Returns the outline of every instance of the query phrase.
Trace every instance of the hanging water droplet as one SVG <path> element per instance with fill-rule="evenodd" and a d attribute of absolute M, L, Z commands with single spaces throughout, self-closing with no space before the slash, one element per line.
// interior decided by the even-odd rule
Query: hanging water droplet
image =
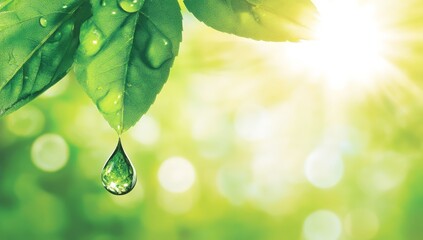
<path fill-rule="evenodd" d="M 157 31 L 153 32 L 149 42 L 149 44 L 146 50 L 145 55 L 146 61 L 149 66 L 153 68 L 157 68 L 161 67 L 162 64 L 173 57 L 172 46 L 172 45 L 169 39 L 167 39 L 164 35 Z"/>
<path fill-rule="evenodd" d="M 136 12 L 140 10 L 144 3 L 144 0 L 118 0 L 119 5 L 125 12 L 132 13 Z"/>
<path fill-rule="evenodd" d="M 84 24 L 81 29 L 81 35 L 80 33 L 81 39 L 81 47 L 83 52 L 86 56 L 90 56 L 94 55 L 99 52 L 104 42 L 104 37 L 101 31 L 90 21 L 85 23 Z"/>
<path fill-rule="evenodd" d="M 39 20 L 40 25 L 45 28 L 46 26 L 47 28 L 48 23 L 47 19 L 43 17 L 42 16 Z"/>
<path fill-rule="evenodd" d="M 100 5 L 104 7 L 105 6 L 107 5 L 105 0 L 101 0 L 100 3 Z"/>
<path fill-rule="evenodd" d="M 135 169 L 129 159 L 126 155 L 122 147 L 120 137 L 117 146 L 115 150 L 106 163 L 102 170 L 101 175 L 101 179 L 104 187 L 111 193 L 117 195 L 123 195 L 131 191 L 134 187 L 137 181 Z"/>

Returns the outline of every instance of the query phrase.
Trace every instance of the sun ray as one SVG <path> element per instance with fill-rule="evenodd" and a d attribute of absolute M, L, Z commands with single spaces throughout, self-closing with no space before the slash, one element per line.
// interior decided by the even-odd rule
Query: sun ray
<path fill-rule="evenodd" d="M 386 28 L 385 19 L 389 16 L 385 16 L 375 1 L 341 0 L 315 0 L 314 2 L 320 14 L 319 22 L 314 27 L 314 40 L 306 41 L 292 45 L 288 50 L 289 57 L 297 66 L 310 75 L 310 79 L 321 82 L 334 97 L 343 96 L 362 95 L 367 92 L 378 90 L 385 81 L 389 81 L 393 76 L 403 79 L 402 72 L 388 57 L 392 48 L 391 41 L 394 34 L 390 29 Z"/>

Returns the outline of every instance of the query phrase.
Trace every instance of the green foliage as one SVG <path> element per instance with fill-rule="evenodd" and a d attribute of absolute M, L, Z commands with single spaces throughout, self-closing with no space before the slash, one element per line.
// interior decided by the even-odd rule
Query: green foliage
<path fill-rule="evenodd" d="M 149 0 L 143 1 L 121 0 L 66 0 L 56 1 L 38 0 L 34 1 L 12 0 L 1 0 L 0 8 L 0 117 L 13 112 L 42 93 L 62 78 L 75 62 L 75 70 L 78 80 L 108 122 L 119 134 L 134 125 L 149 108 L 166 81 L 182 40 L 182 16 L 177 0 Z M 188 8 L 197 18 L 218 30 L 256 39 L 274 41 L 297 40 L 308 36 L 306 25 L 314 18 L 315 8 L 308 0 L 296 1 L 264 0 L 209 1 L 187 0 L 186 4 Z"/>
<path fill-rule="evenodd" d="M 184 0 L 185 4 L 190 11 L 200 20 L 211 27 L 221 31 L 259 40 L 274 41 L 297 41 L 301 39 L 310 37 L 310 31 L 308 27 L 314 20 L 316 14 L 316 10 L 313 4 L 308 0 Z"/>
<path fill-rule="evenodd" d="M 68 71 L 73 61 L 72 59 L 77 45 L 77 24 L 86 14 L 82 11 L 78 11 L 83 1 L 72 1 L 65 5 L 56 1 L 41 0 L 36 2 L 14 1 L 6 1 L 0 5 L 4 10 L 0 14 L 0 114 L 4 115 L 17 109 L 39 95 L 63 77 Z"/>
<path fill-rule="evenodd" d="M 115 0 L 108 0 L 101 4 L 97 1 L 92 1 L 93 9 L 93 17 L 83 24 L 81 32 L 81 41 L 76 60 L 76 73 L 81 84 L 109 123 L 116 131 L 121 132 L 133 126 L 148 109 L 161 89 L 167 78 L 174 59 L 178 52 L 180 42 L 182 38 L 182 18 L 178 4 L 175 0 L 146 1 L 139 12 L 127 12 L 121 9 Z"/>
<path fill-rule="evenodd" d="M 196 20 L 187 24 L 182 46 L 164 93 L 141 121 L 122 136 L 124 146 L 138 173 L 138 183 L 129 195 L 119 196 L 111 195 L 101 187 L 99 175 L 101 168 L 116 146 L 116 136 L 77 83 L 74 74 L 70 74 L 46 94 L 32 101 L 14 113 L 0 119 L 0 239 L 24 240 L 69 239 L 94 240 L 130 239 L 163 240 L 290 240 L 319 238 L 359 240 L 423 240 L 423 153 L 423 101 L 422 97 L 423 61 L 423 0 L 404 1 L 359 1 L 359 4 L 376 4 L 373 9 L 380 13 L 379 21 L 390 26 L 385 29 L 391 43 L 386 43 L 386 63 L 395 68 L 393 72 L 370 64 L 364 70 L 383 70 L 371 75 L 361 74 L 360 67 L 348 65 L 358 73 L 350 87 L 333 89 L 328 86 L 350 76 L 341 68 L 332 68 L 334 74 L 327 79 L 307 71 L 303 66 L 314 60 L 294 55 L 302 44 L 269 44 L 239 39 L 213 31 Z M 181 193 L 170 192 L 160 180 L 159 173 L 167 161 L 174 156 L 183 157 L 193 165 L 196 177 L 191 189 Z M 305 170 L 309 156 L 323 147 L 328 155 L 322 154 L 321 164 L 311 170 L 324 180 L 336 173 L 328 161 L 338 155 L 344 164 L 342 176 L 332 188 L 317 188 L 307 177 Z M 66 163 L 52 172 L 44 165 L 64 158 L 63 147 L 44 145 L 42 155 L 32 153 L 42 139 L 51 133 L 60 136 L 66 144 Z M 315 219 L 307 232 L 305 226 L 309 217 L 322 210 L 332 212 L 338 218 Z M 164 176 L 169 180 L 185 173 L 175 166 L 173 173 Z M 361 85 L 363 81 L 370 83 L 376 82 L 375 86 Z M 344 6 L 345 1 L 329 1 Z"/>

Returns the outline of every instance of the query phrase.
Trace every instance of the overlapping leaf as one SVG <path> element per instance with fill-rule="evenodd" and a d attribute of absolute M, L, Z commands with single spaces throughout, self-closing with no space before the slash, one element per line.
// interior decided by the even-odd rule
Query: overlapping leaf
<path fill-rule="evenodd" d="M 116 131 L 121 132 L 133 126 L 148 109 L 166 81 L 174 59 L 177 54 L 181 40 L 182 24 L 182 18 L 177 0 L 146 0 L 141 9 L 133 11 L 125 11 L 125 6 L 119 6 L 119 1 L 113 0 L 104 0 L 102 1 L 92 1 L 93 17 L 82 25 L 80 37 L 81 44 L 78 50 L 75 68 L 78 79 L 85 90 L 108 122 Z"/>
<path fill-rule="evenodd" d="M 310 0 L 183 0 L 186 6 L 198 19 L 211 27 L 221 31 L 259 40 L 274 41 L 295 41 L 311 37 L 310 26 L 315 22 L 316 10 L 314 6 Z"/>
<path fill-rule="evenodd" d="M 0 0 L 0 116 L 10 113 L 34 98 L 61 79 L 68 71 L 73 62 L 75 53 L 78 47 L 75 68 L 78 80 L 110 125 L 120 133 L 134 125 L 149 108 L 165 83 L 182 39 L 182 18 L 177 0 L 90 0 L 68 0 L 55 1 L 41 0 L 29 1 L 21 0 Z M 308 25 L 314 21 L 315 9 L 310 0 L 185 0 L 186 6 L 197 18 L 218 30 L 260 40 L 277 41 L 294 41 L 308 36 Z"/>
<path fill-rule="evenodd" d="M 85 17 L 86 10 L 77 11 L 84 1 L 78 0 L 68 1 L 66 5 L 56 1 L 41 0 L 33 1 L 16 1 L 2 1 L 0 8 L 0 103 L 0 116 L 12 112 L 37 96 L 58 81 L 66 74 L 73 62 L 73 57 L 77 43 L 74 26 Z"/>

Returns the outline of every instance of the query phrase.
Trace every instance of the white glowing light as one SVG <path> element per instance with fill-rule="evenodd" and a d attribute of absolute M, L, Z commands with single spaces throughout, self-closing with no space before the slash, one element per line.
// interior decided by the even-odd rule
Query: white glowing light
<path fill-rule="evenodd" d="M 134 139 L 143 144 L 148 145 L 154 145 L 159 140 L 160 136 L 160 127 L 157 122 L 154 118 L 146 115 L 144 115 L 141 119 L 139 123 L 138 123 L 131 129 L 130 134 Z"/>
<path fill-rule="evenodd" d="M 324 81 L 329 89 L 342 90 L 350 90 L 349 87 L 354 86 L 369 88 L 375 85 L 377 81 L 381 80 L 380 75 L 392 70 L 392 66 L 385 60 L 384 55 L 387 50 L 387 31 L 383 29 L 382 25 L 379 21 L 380 17 L 373 6 L 362 1 L 354 0 L 335 0 L 331 1 L 319 0 L 315 0 L 314 2 L 319 12 L 320 19 L 314 28 L 314 40 L 310 41 L 305 41 L 293 47 L 291 54 L 295 62 L 303 66 L 307 72 L 313 75 L 313 79 L 320 79 Z"/>
<path fill-rule="evenodd" d="M 303 230 L 304 236 L 306 240 L 335 240 L 340 238 L 341 232 L 341 222 L 338 216 L 334 213 L 330 211 L 326 210 L 318 210 L 309 215 L 306 219 L 303 226 Z"/>
<path fill-rule="evenodd" d="M 67 144 L 63 138 L 59 135 L 55 134 L 45 134 L 35 140 L 32 146 L 31 152 L 32 160 L 35 166 L 42 170 L 49 172 L 54 172 L 59 170 L 65 166 L 68 161 L 69 155 L 69 149 Z"/>
<path fill-rule="evenodd" d="M 237 135 L 243 139 L 252 141 L 256 140 L 260 140 L 265 138 L 269 136 L 272 132 L 272 125 L 270 113 L 264 109 L 258 106 L 246 106 L 240 110 L 237 115 L 235 128 L 236 128 Z"/>
<path fill-rule="evenodd" d="M 263 202 L 278 202 L 287 194 L 288 190 L 288 185 L 285 178 L 286 178 L 285 174 L 281 174 L 284 166 L 284 162 L 281 156 L 275 155 L 259 155 L 255 157 L 251 163 L 251 170 L 253 175 L 252 190 L 254 197 Z"/>
<path fill-rule="evenodd" d="M 172 157 L 163 162 L 160 167 L 158 173 L 158 179 L 162 187 L 169 192 L 180 193 L 184 192 L 190 189 L 193 185 L 195 181 L 196 177 L 194 168 L 191 163 L 187 160 L 181 157 Z"/>
<path fill-rule="evenodd" d="M 337 150 L 329 147 L 320 147 L 310 154 L 305 163 L 305 175 L 308 181 L 315 186 L 319 188 L 329 188 L 335 186 L 341 179 L 343 175 L 344 171 L 344 166 L 343 161 L 340 155 Z"/>
<path fill-rule="evenodd" d="M 6 121 L 6 125 L 9 131 L 18 136 L 24 137 L 28 137 L 36 135 L 40 133 L 44 127 L 45 122 L 45 118 L 42 112 L 37 108 L 33 107 L 30 105 L 22 108 L 17 111 L 12 115 L 8 115 L 5 119 Z"/>

